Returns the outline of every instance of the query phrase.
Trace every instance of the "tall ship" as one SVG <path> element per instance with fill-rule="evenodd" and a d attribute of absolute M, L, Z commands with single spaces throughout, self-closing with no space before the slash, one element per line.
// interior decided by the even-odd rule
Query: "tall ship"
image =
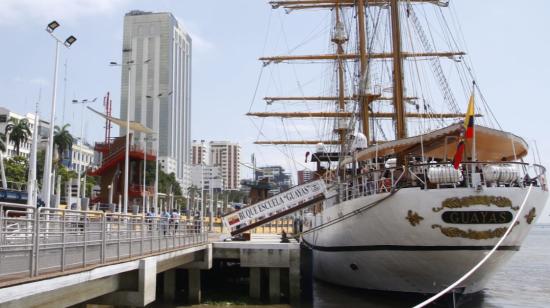
<path fill-rule="evenodd" d="M 505 234 L 511 223 L 516 223 L 491 258 L 453 291 L 469 295 L 484 289 L 497 269 L 518 251 L 548 199 L 548 189 L 542 164 L 528 163 L 529 144 L 522 138 L 502 129 L 481 92 L 466 53 L 460 47 L 463 40 L 452 2 L 442 0 L 297 0 L 271 1 L 270 4 L 274 9 L 283 9 L 285 14 L 307 14 L 310 11 L 323 21 L 314 23 L 310 38 L 324 37 L 328 41 L 328 51 L 315 54 L 298 54 L 299 48 L 290 49 L 291 55 L 267 56 L 260 59 L 264 63 L 263 74 L 269 75 L 271 90 L 278 90 L 286 95 L 267 96 L 264 111 L 251 110 L 248 115 L 255 118 L 259 129 L 268 129 L 268 120 L 284 126 L 273 130 L 272 134 L 261 132 L 255 144 L 274 145 L 281 148 L 281 154 L 298 161 L 295 155 L 285 149 L 303 150 L 307 164 L 304 164 L 301 156 L 298 164 L 310 168 L 316 179 L 324 179 L 328 192 L 325 199 L 304 213 L 303 242 L 313 250 L 314 277 L 339 285 L 372 290 L 436 294 L 460 278 L 481 260 Z M 324 66 L 315 77 L 292 91 L 285 89 L 285 78 L 293 79 L 308 65 Z M 320 85 L 313 94 L 309 85 L 318 80 Z M 281 77 L 284 64 L 291 75 Z M 272 67 L 271 74 L 265 74 L 264 69 Z M 307 27 L 310 23 L 296 23 Z"/>

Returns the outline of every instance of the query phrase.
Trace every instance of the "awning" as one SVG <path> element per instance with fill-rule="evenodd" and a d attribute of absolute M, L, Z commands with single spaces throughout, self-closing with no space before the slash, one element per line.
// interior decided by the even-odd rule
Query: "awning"
<path fill-rule="evenodd" d="M 108 116 L 98 111 L 97 111 L 90 107 L 86 107 L 90 110 L 104 118 L 107 119 L 120 127 L 125 128 L 126 128 L 127 125 L 126 120 L 121 119 Z M 144 133 L 149 134 L 156 133 L 155 131 L 145 126 L 138 122 L 132 121 L 130 121 L 129 126 L 132 131 Z"/>
<path fill-rule="evenodd" d="M 360 151 L 355 154 L 358 161 L 368 160 L 377 157 L 382 157 L 399 153 L 412 156 L 422 157 L 422 144 L 425 157 L 446 160 L 452 160 L 456 150 L 458 140 L 462 130 L 462 124 L 454 124 L 452 125 L 426 134 L 388 142 L 377 145 L 372 145 L 368 148 Z M 526 156 L 528 152 L 528 145 L 522 138 L 510 133 L 482 126 L 475 125 L 476 153 L 476 157 L 478 161 L 509 161 Z M 472 150 L 473 140 L 469 139 L 466 143 L 465 156 L 469 160 L 472 155 Z M 342 163 L 347 164 L 352 162 L 352 158 L 348 157 Z"/>

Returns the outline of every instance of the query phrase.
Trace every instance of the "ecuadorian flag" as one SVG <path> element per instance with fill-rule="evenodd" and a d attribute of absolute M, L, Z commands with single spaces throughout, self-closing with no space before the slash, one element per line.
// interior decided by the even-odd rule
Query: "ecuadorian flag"
<path fill-rule="evenodd" d="M 457 145 L 457 149 L 454 156 L 453 161 L 453 165 L 454 169 L 458 170 L 461 163 L 463 159 L 464 150 L 465 148 L 465 144 L 464 139 L 461 138 L 458 143 Z"/>
<path fill-rule="evenodd" d="M 474 105 L 474 97 L 473 92 L 470 98 L 468 106 L 464 123 L 465 135 L 465 139 L 469 139 L 473 138 L 474 132 L 474 120 L 475 116 Z"/>

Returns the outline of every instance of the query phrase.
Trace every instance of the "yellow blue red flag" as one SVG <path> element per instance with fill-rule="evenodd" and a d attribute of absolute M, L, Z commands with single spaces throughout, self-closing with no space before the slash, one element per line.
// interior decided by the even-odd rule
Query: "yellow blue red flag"
<path fill-rule="evenodd" d="M 473 138 L 474 132 L 474 120 L 475 116 L 474 105 L 474 96 L 472 92 L 469 102 L 464 123 L 465 135 L 465 139 L 469 139 Z"/>

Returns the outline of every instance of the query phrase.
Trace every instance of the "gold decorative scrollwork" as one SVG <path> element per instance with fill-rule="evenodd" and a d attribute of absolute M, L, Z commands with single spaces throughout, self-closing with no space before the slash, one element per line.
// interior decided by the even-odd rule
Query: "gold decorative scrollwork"
<path fill-rule="evenodd" d="M 410 223 L 413 226 L 419 225 L 421 220 L 425 219 L 417 213 L 412 211 L 413 210 L 409 210 L 406 218 Z"/>
<path fill-rule="evenodd" d="M 536 209 L 533 207 L 529 212 L 528 214 L 523 217 L 525 217 L 528 224 L 531 224 L 536 216 Z"/>
<path fill-rule="evenodd" d="M 435 212 L 439 212 L 445 208 L 453 209 L 472 206 L 477 205 L 482 205 L 491 206 L 491 204 L 502 208 L 509 207 L 516 211 L 520 208 L 518 207 L 513 207 L 512 202 L 509 198 L 497 196 L 468 196 L 460 198 L 456 197 L 445 199 L 442 203 L 441 207 L 431 209 Z"/>
<path fill-rule="evenodd" d="M 503 227 L 490 230 L 479 231 L 468 229 L 469 230 L 464 230 L 454 227 L 443 227 L 440 225 L 435 224 L 431 226 L 434 229 L 439 228 L 441 233 L 448 237 L 459 237 L 469 239 L 478 240 L 482 240 L 494 238 L 498 238 L 502 237 L 505 233 L 508 227 Z M 514 227 L 520 224 L 516 222 Z"/>

